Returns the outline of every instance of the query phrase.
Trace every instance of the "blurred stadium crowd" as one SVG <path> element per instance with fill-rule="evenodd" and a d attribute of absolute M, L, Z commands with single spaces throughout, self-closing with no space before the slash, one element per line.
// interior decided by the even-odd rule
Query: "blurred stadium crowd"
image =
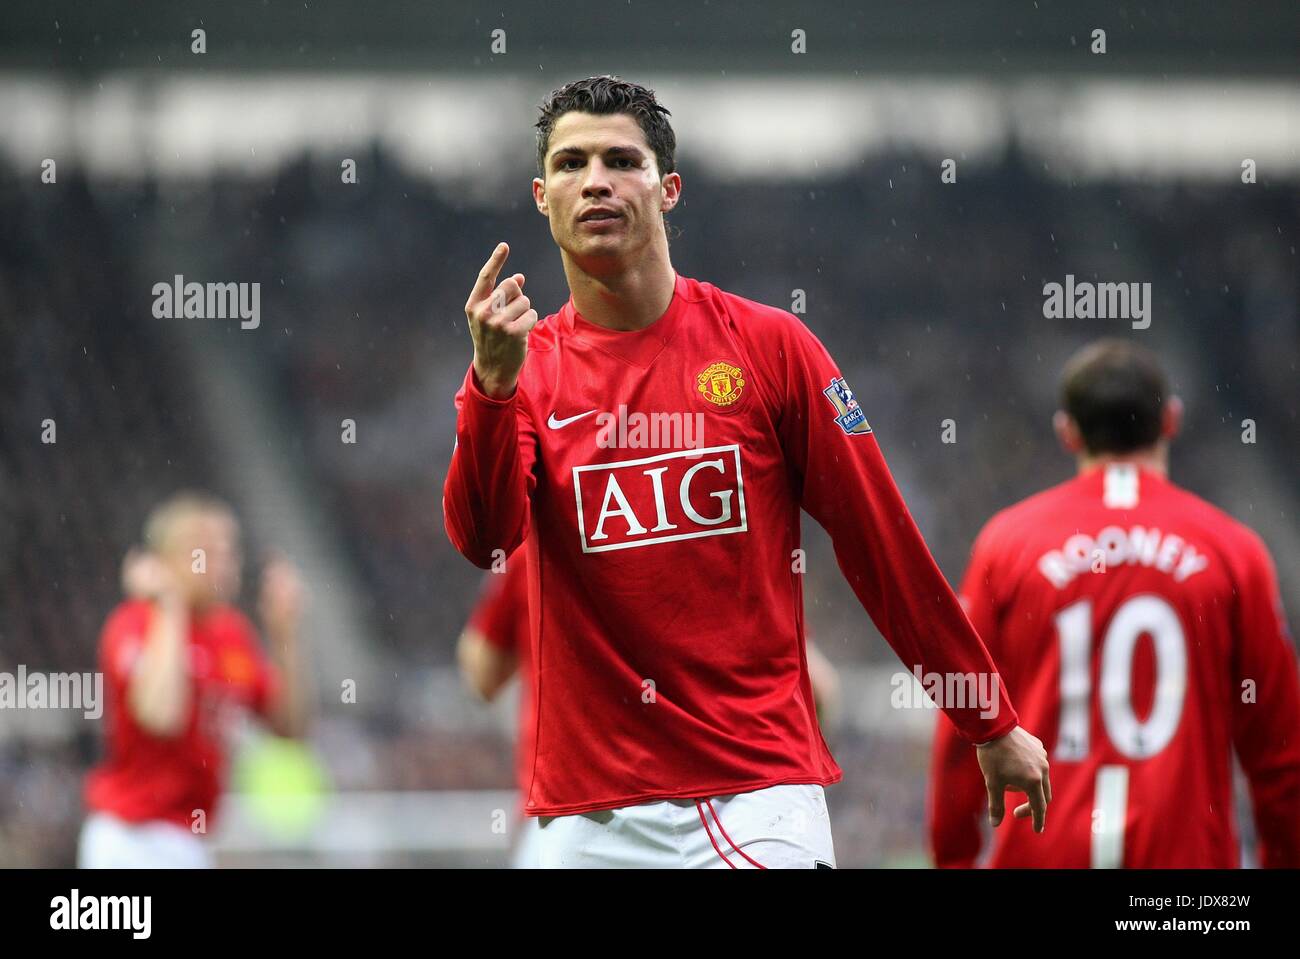
<path fill-rule="evenodd" d="M 479 263 L 504 238 L 540 312 L 554 312 L 568 296 L 555 247 L 521 180 L 509 201 L 487 211 L 459 204 L 453 185 L 409 178 L 376 149 L 361 162 L 359 184 L 340 186 L 337 159 L 305 156 L 269 179 L 217 178 L 203 182 L 90 182 L 64 169 L 56 188 L 10 168 L 0 173 L 0 351 L 6 364 L 0 407 L 0 669 L 93 670 L 98 629 L 119 596 L 118 568 L 150 505 L 179 488 L 199 486 L 232 498 L 231 464 L 215 454 L 204 425 L 221 410 L 203 409 L 189 372 L 209 359 L 168 327 L 210 323 L 252 359 L 352 566 L 374 641 L 405 670 L 447 669 L 481 576 L 452 549 L 443 531 L 439 495 L 454 436 L 453 397 L 471 357 L 462 306 Z M 1070 474 L 1049 430 L 1057 375 L 1067 353 L 1099 334 L 1137 335 L 1160 352 L 1190 410 L 1186 433 L 1172 455 L 1175 478 L 1259 529 L 1274 551 L 1293 622 L 1299 559 L 1272 531 L 1295 523 L 1297 420 L 1300 188 L 1296 184 L 1064 182 L 1012 149 L 996 165 L 962 171 L 960 185 L 941 185 L 934 163 L 901 154 L 864 160 L 852 177 L 722 183 L 694 173 L 683 151 L 684 201 L 670 221 L 675 269 L 756 300 L 790 308 L 797 289 L 807 293 L 805 321 L 829 348 L 860 398 L 904 493 L 944 572 L 956 582 L 977 529 L 994 511 Z M 324 705 L 318 745 L 339 789 L 507 788 L 512 785 L 509 737 L 437 721 L 440 703 L 412 713 L 397 697 L 356 716 Z M 828 791 L 842 865 L 920 862 L 926 743 L 847 725 L 827 732 L 846 782 Z M 0 866 L 72 864 L 82 775 L 100 748 L 94 722 L 79 722 L 64 735 L 0 734 Z M 893 662 L 843 581 L 825 539 L 807 519 L 809 623 L 821 647 L 838 666 Z M 262 327 L 254 332 L 215 320 L 155 320 L 150 287 L 178 273 L 197 279 L 262 282 Z M 1154 284 L 1152 329 L 1131 333 L 1123 320 L 1045 321 L 1042 286 L 1066 277 Z M 1255 499 L 1254 476 L 1290 476 L 1289 500 Z M 1258 420 L 1261 443 L 1241 444 L 1241 420 Z M 355 419 L 358 443 L 340 443 L 340 422 Z M 257 528 L 245 529 L 250 562 L 263 546 Z M 44 420 L 56 423 L 57 443 L 40 442 Z M 956 423 L 957 443 L 940 441 L 945 419 Z"/>

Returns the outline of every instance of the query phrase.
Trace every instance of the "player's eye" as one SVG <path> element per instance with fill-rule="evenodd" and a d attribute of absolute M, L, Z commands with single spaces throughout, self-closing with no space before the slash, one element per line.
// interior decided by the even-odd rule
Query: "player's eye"
<path fill-rule="evenodd" d="M 639 166 L 634 160 L 624 157 L 617 157 L 613 162 L 616 168 L 625 169 L 634 169 Z M 569 158 L 559 161 L 558 167 L 562 170 L 566 170 L 570 169 L 570 164 L 577 164 L 582 162 L 576 158 Z"/>

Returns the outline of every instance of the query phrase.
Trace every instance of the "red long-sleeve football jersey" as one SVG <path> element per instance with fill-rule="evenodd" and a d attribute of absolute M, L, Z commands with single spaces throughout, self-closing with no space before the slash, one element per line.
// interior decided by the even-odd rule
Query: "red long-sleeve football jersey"
<path fill-rule="evenodd" d="M 828 529 L 841 567 L 867 611 L 909 670 L 988 674 L 994 665 L 934 562 L 893 482 L 864 413 L 823 346 L 795 316 L 678 275 L 668 311 L 644 330 L 614 331 L 589 323 L 569 303 L 534 327 L 516 392 L 503 400 L 485 396 L 471 367 L 457 396 L 457 442 L 443 492 L 445 526 L 456 548 L 482 568 L 527 540 L 536 737 L 524 808 L 529 815 L 562 815 L 666 799 L 732 794 L 784 783 L 833 783 L 842 776 L 817 727 L 805 654 L 800 546 L 800 506 Z M 1019 720 L 1003 695 L 996 715 L 982 717 L 977 706 L 949 711 L 969 741 L 981 742 L 1009 732 Z"/>
<path fill-rule="evenodd" d="M 1154 472 L 1120 463 L 1092 470 L 1001 512 L 980 532 L 962 588 L 962 602 L 995 658 L 1026 726 L 1041 738 L 1049 752 L 1053 798 L 1043 836 L 1009 822 L 995 830 L 988 862 L 993 867 L 1235 868 L 1239 863 L 1231 755 L 1234 747 L 1250 782 L 1262 865 L 1300 867 L 1300 689 L 1295 650 L 1286 628 L 1272 562 L 1264 545 L 1250 529 Z M 979 859 L 985 792 L 978 764 L 942 716 L 936 730 L 928 814 L 931 849 L 939 866 L 971 866 Z"/>

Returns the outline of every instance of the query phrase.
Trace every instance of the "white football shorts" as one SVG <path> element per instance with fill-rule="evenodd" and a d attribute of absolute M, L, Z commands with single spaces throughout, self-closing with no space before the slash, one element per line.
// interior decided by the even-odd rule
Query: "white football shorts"
<path fill-rule="evenodd" d="M 511 851 L 510 867 L 514 869 L 533 869 L 540 868 L 540 858 L 539 854 L 540 836 L 539 820 L 535 817 L 523 816 L 518 822 L 514 845 Z"/>
<path fill-rule="evenodd" d="M 103 812 L 89 814 L 82 828 L 78 848 L 78 867 L 87 869 L 106 868 L 210 868 L 214 865 L 210 850 L 202 838 L 181 825 L 162 821 L 132 823 Z"/>
<path fill-rule="evenodd" d="M 817 784 L 777 785 L 745 793 L 683 800 L 668 800 L 582 814 L 536 818 L 536 832 L 523 838 L 534 850 L 539 868 L 836 868 L 828 814 L 823 788 Z"/>

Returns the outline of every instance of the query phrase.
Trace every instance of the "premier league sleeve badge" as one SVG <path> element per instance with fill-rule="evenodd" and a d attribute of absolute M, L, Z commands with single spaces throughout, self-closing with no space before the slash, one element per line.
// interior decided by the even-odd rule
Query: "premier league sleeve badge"
<path fill-rule="evenodd" d="M 835 377 L 823 392 L 836 411 L 835 421 L 846 434 L 861 434 L 873 432 L 852 391 L 843 377 Z"/>

